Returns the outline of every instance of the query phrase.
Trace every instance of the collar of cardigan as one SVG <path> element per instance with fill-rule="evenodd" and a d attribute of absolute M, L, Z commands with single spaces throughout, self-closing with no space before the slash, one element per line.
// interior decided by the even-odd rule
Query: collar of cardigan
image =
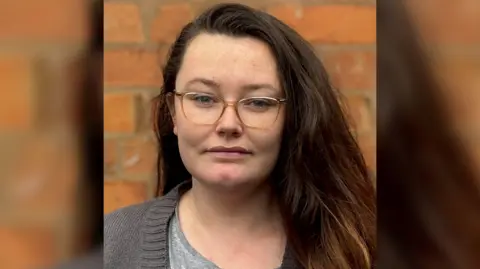
<path fill-rule="evenodd" d="M 142 222 L 141 231 L 141 247 L 140 268 L 150 269 L 154 268 L 161 269 L 169 269 L 168 231 L 168 226 L 170 219 L 174 216 L 175 209 L 182 194 L 192 187 L 191 181 L 181 183 L 164 196 L 158 198 L 147 211 Z M 294 258 L 293 252 L 289 246 L 287 246 L 281 268 L 284 269 L 296 269 L 300 267 Z"/>

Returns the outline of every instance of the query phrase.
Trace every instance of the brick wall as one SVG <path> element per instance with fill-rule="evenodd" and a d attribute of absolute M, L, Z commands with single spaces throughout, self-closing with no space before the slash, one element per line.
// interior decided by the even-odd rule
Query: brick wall
<path fill-rule="evenodd" d="M 76 167 L 78 154 L 76 148 L 73 96 L 79 88 L 73 83 L 75 75 L 73 71 L 84 47 L 87 35 L 87 12 L 84 0 L 20 0 L 16 1 L 3 1 L 0 5 L 0 192 L 0 268 L 12 269 L 47 268 L 57 262 L 70 258 L 74 251 L 73 229 L 77 173 Z"/>
<path fill-rule="evenodd" d="M 105 1 L 104 107 L 105 113 L 105 196 L 104 211 L 109 212 L 117 208 L 149 199 L 153 196 L 156 182 L 155 175 L 155 148 L 151 130 L 149 100 L 158 93 L 162 81 L 160 67 L 163 63 L 167 49 L 183 25 L 206 8 L 220 1 L 135 1 Z M 307 0 L 303 1 L 252 1 L 246 0 L 241 2 L 267 11 L 294 27 L 302 35 L 315 46 L 316 50 L 327 66 L 336 86 L 340 88 L 347 97 L 362 148 L 370 167 L 375 170 L 375 99 L 376 77 L 376 17 L 375 2 L 354 0 L 322 1 Z"/>

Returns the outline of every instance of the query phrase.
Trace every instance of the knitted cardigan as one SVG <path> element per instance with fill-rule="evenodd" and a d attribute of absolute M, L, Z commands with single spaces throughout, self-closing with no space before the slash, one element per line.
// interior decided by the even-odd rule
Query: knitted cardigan
<path fill-rule="evenodd" d="M 176 207 L 181 195 L 191 187 L 191 182 L 181 184 L 162 197 L 141 204 L 125 207 L 117 210 L 105 216 L 104 221 L 104 269 L 145 269 L 150 268 L 165 269 L 169 269 L 168 229 L 169 221 L 173 217 Z M 287 246 L 281 268 L 284 269 L 297 269 L 301 268 L 298 263 L 294 258 L 291 249 Z"/>

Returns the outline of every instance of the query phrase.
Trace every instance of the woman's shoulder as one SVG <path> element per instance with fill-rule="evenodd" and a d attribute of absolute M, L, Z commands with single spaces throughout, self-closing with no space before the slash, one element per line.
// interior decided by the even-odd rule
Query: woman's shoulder
<path fill-rule="evenodd" d="M 163 196 L 163 197 L 155 199 L 139 204 L 133 205 L 118 209 L 104 216 L 104 262 L 105 268 L 131 268 L 140 259 L 141 253 L 145 239 L 145 233 L 148 229 L 161 230 L 166 229 L 161 227 L 166 225 L 167 221 L 160 222 L 157 220 L 168 220 L 175 210 L 176 202 L 175 197 L 169 197 Z"/>
<path fill-rule="evenodd" d="M 136 204 L 120 208 L 109 213 L 104 216 L 104 230 L 105 236 L 115 234 L 128 232 L 128 230 L 139 230 L 137 228 L 142 225 L 147 215 L 153 211 L 154 214 L 165 214 L 167 215 L 174 211 L 176 201 L 164 196 L 157 198 L 138 204 Z"/>
<path fill-rule="evenodd" d="M 104 216 L 104 236 L 107 237 L 131 231 L 138 231 L 141 225 L 148 221 L 148 217 L 157 219 L 160 218 L 168 217 L 173 214 L 174 211 L 180 196 L 178 189 L 182 184 L 179 185 L 163 196 L 138 204 L 125 207 L 118 209 Z"/>
<path fill-rule="evenodd" d="M 146 214 L 153 205 L 161 203 L 162 199 L 156 199 L 137 204 L 121 208 L 120 208 L 104 216 L 104 243 L 105 249 L 108 253 L 110 248 L 114 248 L 118 246 L 117 243 L 134 238 L 139 236 L 138 231 L 141 226 Z M 134 240 L 130 242 L 134 243 Z"/>
<path fill-rule="evenodd" d="M 118 230 L 122 230 L 127 228 L 133 226 L 142 219 L 142 217 L 154 203 L 159 203 L 162 199 L 155 199 L 149 201 L 120 208 L 113 211 L 109 213 L 104 216 L 104 224 L 105 232 L 112 232 Z"/>

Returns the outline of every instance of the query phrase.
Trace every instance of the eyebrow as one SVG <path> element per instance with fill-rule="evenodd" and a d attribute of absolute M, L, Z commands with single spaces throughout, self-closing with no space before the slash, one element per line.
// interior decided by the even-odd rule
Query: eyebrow
<path fill-rule="evenodd" d="M 220 85 L 216 82 L 212 80 L 204 78 L 193 78 L 193 79 L 187 82 L 186 85 L 187 86 L 188 86 L 195 83 L 200 83 L 213 88 L 217 88 L 216 89 L 220 88 Z"/>
<path fill-rule="evenodd" d="M 250 91 L 252 91 L 260 89 L 267 89 L 271 90 L 275 93 L 281 93 L 281 91 L 276 88 L 272 85 L 267 83 L 256 83 L 252 84 L 247 84 L 243 86 L 242 85 L 242 89 Z M 200 83 L 212 88 L 216 89 L 220 89 L 220 84 L 212 80 L 204 78 L 193 78 L 193 79 L 187 82 L 185 86 L 188 86 L 195 83 Z"/>

